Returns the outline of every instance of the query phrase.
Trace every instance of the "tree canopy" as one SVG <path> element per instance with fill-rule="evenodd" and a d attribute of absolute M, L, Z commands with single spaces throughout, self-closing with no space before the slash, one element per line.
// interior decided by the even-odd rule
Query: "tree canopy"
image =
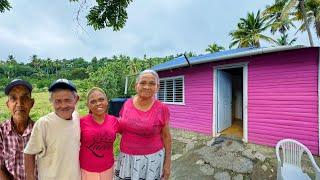
<path fill-rule="evenodd" d="M 272 18 L 273 24 L 272 23 L 273 28 L 270 30 L 279 30 L 282 34 L 283 38 L 286 31 L 293 25 L 292 22 L 296 21 L 300 21 L 301 25 L 297 30 L 302 32 L 307 31 L 311 47 L 313 43 L 311 32 L 309 25 L 313 23 L 315 31 L 319 39 L 320 35 L 320 0 L 275 0 L 274 4 L 268 6 L 264 12 L 265 16 L 266 15 Z"/>
<path fill-rule="evenodd" d="M 96 0 L 96 5 L 91 6 L 89 12 L 86 16 L 87 21 L 87 25 L 91 26 L 96 30 L 103 29 L 109 27 L 113 29 L 114 31 L 118 31 L 124 27 L 128 18 L 127 12 L 127 8 L 131 1 L 133 0 Z M 12 8 L 8 0 L 0 0 L 0 12 L 2 13 L 6 11 L 8 11 Z M 76 2 L 83 1 L 79 3 L 86 4 L 86 0 L 68 0 L 71 2 Z"/>
<path fill-rule="evenodd" d="M 62 59 L 40 58 L 36 55 L 31 56 L 28 63 L 19 62 L 13 55 L 9 55 L 6 60 L 0 60 L 0 90 L 5 87 L 5 85 L 13 79 L 18 78 L 24 79 L 29 81 L 34 85 L 35 89 L 40 90 L 44 89 L 50 85 L 54 79 L 63 78 L 72 80 L 75 82 L 80 91 L 86 91 L 94 86 L 99 86 L 105 90 L 110 98 L 124 96 L 125 76 L 131 76 L 130 86 L 128 90 L 129 94 L 127 95 L 131 95 L 135 93 L 134 88 L 135 76 L 141 71 L 163 62 L 170 60 L 181 55 L 172 56 L 147 58 L 147 55 L 143 58 L 132 58 L 124 55 L 114 56 L 110 58 L 104 57 L 99 59 L 94 56 L 91 60 L 87 60 L 81 57 L 70 59 Z"/>
<path fill-rule="evenodd" d="M 274 41 L 272 38 L 262 34 L 268 27 L 269 29 L 269 24 L 266 23 L 268 19 L 260 15 L 260 11 L 259 11 L 255 14 L 254 12 L 250 13 L 248 13 L 246 18 L 240 18 L 240 22 L 237 25 L 237 29 L 233 31 L 228 34 L 232 37 L 232 41 L 230 44 L 230 48 L 237 45 L 239 48 L 244 47 L 260 47 L 260 40 L 264 40 L 269 42 L 273 42 Z"/>
<path fill-rule="evenodd" d="M 207 46 L 209 47 L 205 49 L 205 51 L 211 53 L 218 52 L 222 50 L 226 50 L 225 49 L 224 47 L 219 45 L 214 42 L 211 44 Z"/>

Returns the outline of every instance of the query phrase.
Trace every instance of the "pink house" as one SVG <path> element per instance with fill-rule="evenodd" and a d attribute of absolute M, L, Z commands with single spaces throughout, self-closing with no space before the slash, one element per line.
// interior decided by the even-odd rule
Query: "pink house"
<path fill-rule="evenodd" d="M 157 98 L 168 104 L 171 114 L 171 127 L 197 132 L 213 136 L 223 133 L 235 125 L 240 125 L 241 137 L 244 142 L 266 145 L 274 147 L 279 140 L 285 138 L 293 138 L 303 143 L 315 154 L 319 154 L 319 88 L 319 47 L 286 46 L 282 47 L 262 48 L 244 48 L 224 51 L 190 58 L 180 57 L 153 67 L 160 75 L 160 88 Z"/>

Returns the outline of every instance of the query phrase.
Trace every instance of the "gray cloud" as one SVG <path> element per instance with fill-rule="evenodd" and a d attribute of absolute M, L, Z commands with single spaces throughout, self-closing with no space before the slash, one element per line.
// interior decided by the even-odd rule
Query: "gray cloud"
<path fill-rule="evenodd" d="M 110 57 L 114 55 L 124 54 L 130 56 L 141 57 L 145 54 L 150 57 L 155 56 L 163 56 L 191 51 L 198 54 L 203 53 L 205 48 L 214 41 L 228 48 L 231 39 L 227 34 L 235 28 L 239 18 L 246 16 L 247 12 L 263 9 L 267 4 L 271 4 L 273 0 L 256 1 L 248 0 L 237 1 L 231 0 L 218 1 L 208 0 L 160 0 L 134 0 L 130 5 L 128 9 L 128 14 L 129 18 L 124 29 L 118 32 L 114 32 L 109 29 L 95 31 L 90 27 L 85 26 L 85 13 L 81 14 L 81 24 L 85 27 L 84 32 L 75 20 L 75 14 L 78 7 L 76 3 L 71 3 L 67 0 L 55 1 L 43 0 L 39 1 L 17 0 L 10 0 L 13 7 L 11 11 L 0 14 L 0 60 L 5 60 L 9 54 L 13 55 L 20 61 L 27 62 L 34 53 L 43 58 L 49 57 L 53 59 L 57 58 L 61 59 L 66 58 L 83 57 L 89 60 L 93 57 Z M 306 33 L 298 33 L 298 43 L 308 45 L 308 42 Z M 313 36 L 318 46 L 320 41 Z M 261 45 L 269 46 L 266 42 Z"/>

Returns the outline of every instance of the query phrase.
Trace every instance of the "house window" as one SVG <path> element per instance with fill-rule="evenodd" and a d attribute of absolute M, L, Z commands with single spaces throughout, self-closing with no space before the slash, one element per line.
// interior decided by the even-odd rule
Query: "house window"
<path fill-rule="evenodd" d="M 158 92 L 157 97 L 160 101 L 168 103 L 179 104 L 184 103 L 184 78 L 181 76 L 177 76 L 179 77 L 173 77 L 160 79 L 160 87 Z"/>

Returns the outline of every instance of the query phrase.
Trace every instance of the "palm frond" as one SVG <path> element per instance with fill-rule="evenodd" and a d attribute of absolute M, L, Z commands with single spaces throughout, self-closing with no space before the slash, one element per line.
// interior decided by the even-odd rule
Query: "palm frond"
<path fill-rule="evenodd" d="M 263 32 L 268 29 L 271 24 L 269 21 L 268 16 L 262 16 L 259 10 L 256 14 L 252 12 L 248 13 L 246 18 L 240 18 L 240 22 L 237 25 L 237 29 L 233 31 L 232 30 L 229 34 L 232 38 L 232 42 L 230 43 L 229 48 L 233 47 L 238 44 L 238 47 L 249 47 L 253 46 L 256 47 L 260 47 L 260 43 L 261 37 L 264 38 L 268 36 L 262 35 L 262 31 Z M 272 41 L 270 39 L 266 38 L 268 41 Z"/>
<path fill-rule="evenodd" d="M 290 15 L 290 13 L 294 6 L 295 7 L 296 7 L 298 0 L 288 0 L 284 6 L 284 7 L 281 13 L 280 19 L 288 19 Z"/>

